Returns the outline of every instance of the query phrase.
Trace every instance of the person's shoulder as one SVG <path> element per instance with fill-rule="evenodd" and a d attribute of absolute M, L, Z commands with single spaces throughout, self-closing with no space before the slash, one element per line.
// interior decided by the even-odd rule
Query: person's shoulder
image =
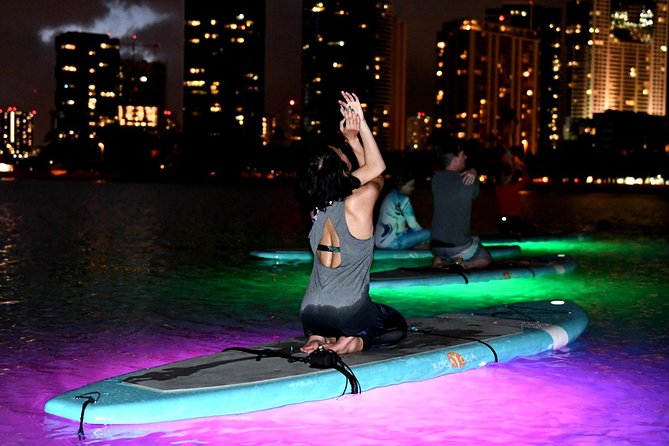
<path fill-rule="evenodd" d="M 447 170 L 439 170 L 441 171 L 437 171 L 433 177 L 432 181 L 449 181 L 456 177 L 459 177 L 459 173 Z"/>
<path fill-rule="evenodd" d="M 353 192 L 347 199 L 353 198 L 355 202 L 356 197 L 363 197 L 377 199 L 383 187 L 383 178 L 379 176 L 367 182 L 353 191 Z"/>

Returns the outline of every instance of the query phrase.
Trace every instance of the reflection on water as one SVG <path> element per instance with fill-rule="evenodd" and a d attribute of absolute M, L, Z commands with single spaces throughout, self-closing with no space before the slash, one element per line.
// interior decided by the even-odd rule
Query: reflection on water
<path fill-rule="evenodd" d="M 43 404 L 50 396 L 94 381 L 162 363 L 301 334 L 297 313 L 309 272 L 309 265 L 271 265 L 248 258 L 247 251 L 258 248 L 303 245 L 308 224 L 289 187 L 109 184 L 20 181 L 0 184 L 0 393 L 0 444 L 74 444 L 78 424 L 42 413 Z M 523 245 L 525 253 L 566 251 L 579 259 L 579 268 L 566 276 L 442 287 L 375 291 L 375 299 L 395 306 L 411 317 L 514 301 L 554 298 L 575 300 L 589 312 L 590 326 L 577 342 L 561 351 L 419 383 L 373 390 L 360 395 L 242 415 L 141 426 L 87 426 L 87 444 L 263 444 L 550 444 L 665 444 L 669 438 L 669 404 L 667 304 L 667 203 L 661 195 L 558 195 L 534 192 L 522 196 L 527 210 L 541 226 L 554 229 L 594 228 L 599 220 L 608 220 L 614 228 L 583 242 Z M 489 196 L 483 195 L 477 205 L 477 229 L 484 231 L 491 225 Z M 429 206 L 417 208 L 419 220 L 429 213 Z M 385 269 L 399 265 L 391 261 L 373 266 Z"/>

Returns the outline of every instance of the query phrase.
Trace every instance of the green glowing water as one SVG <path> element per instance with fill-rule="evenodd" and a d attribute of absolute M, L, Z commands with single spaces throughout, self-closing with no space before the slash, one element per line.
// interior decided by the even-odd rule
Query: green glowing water
<path fill-rule="evenodd" d="M 415 287 L 403 289 L 374 289 L 371 294 L 374 300 L 396 307 L 408 317 L 420 317 L 451 311 L 529 300 L 564 299 L 576 301 L 588 311 L 591 319 L 591 330 L 617 331 L 637 330 L 640 337 L 657 340 L 666 339 L 664 332 L 664 319 L 669 312 L 669 305 L 665 298 L 669 293 L 669 287 L 664 279 L 669 271 L 665 260 L 669 254 L 666 242 L 643 237 L 627 238 L 597 236 L 590 239 L 579 241 L 521 243 L 522 255 L 539 255 L 549 253 L 567 253 L 577 259 L 579 265 L 573 272 L 562 275 L 451 285 L 439 287 Z M 178 295 L 188 296 L 191 304 L 198 301 L 203 305 L 218 307 L 230 317 L 247 322 L 266 324 L 281 324 L 299 332 L 298 314 L 300 301 L 308 280 L 311 265 L 307 263 L 274 265 L 269 262 L 248 259 L 235 266 L 224 265 L 207 271 L 197 271 L 190 283 L 191 290 L 171 290 Z M 428 260 L 391 260 L 374 262 L 373 270 L 383 270 L 406 266 L 425 266 Z"/>

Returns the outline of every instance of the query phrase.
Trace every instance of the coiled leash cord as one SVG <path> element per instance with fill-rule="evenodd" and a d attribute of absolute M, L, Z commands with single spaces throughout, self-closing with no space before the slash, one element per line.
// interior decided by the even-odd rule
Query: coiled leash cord
<path fill-rule="evenodd" d="M 344 362 L 340 356 L 336 353 L 320 346 L 315 350 L 306 358 L 312 368 L 318 368 L 322 369 L 333 368 L 337 370 L 346 377 L 347 381 L 342 395 L 345 395 L 349 382 L 351 386 L 351 394 L 357 394 L 361 393 L 360 383 L 349 366 Z"/>
<path fill-rule="evenodd" d="M 100 397 L 100 392 L 92 392 L 90 393 L 84 394 L 76 396 L 74 400 L 81 399 L 85 399 L 84 403 L 83 403 L 81 412 L 79 429 L 78 431 L 78 435 L 79 441 L 86 438 L 83 427 L 84 416 L 86 407 L 91 403 L 97 403 Z M 95 395 L 95 397 L 92 396 Z"/>
<path fill-rule="evenodd" d="M 351 394 L 357 394 L 361 393 L 360 383 L 349 366 L 344 362 L 338 354 L 320 346 L 306 357 L 301 357 L 277 350 L 269 349 L 251 349 L 239 347 L 234 347 L 228 348 L 222 351 L 233 350 L 251 354 L 256 356 L 255 360 L 259 361 L 264 357 L 276 357 L 286 359 L 289 363 L 298 362 L 308 363 L 311 368 L 326 369 L 332 368 L 343 374 L 346 378 L 346 383 L 342 395 L 345 394 L 350 383 L 351 389 Z"/>

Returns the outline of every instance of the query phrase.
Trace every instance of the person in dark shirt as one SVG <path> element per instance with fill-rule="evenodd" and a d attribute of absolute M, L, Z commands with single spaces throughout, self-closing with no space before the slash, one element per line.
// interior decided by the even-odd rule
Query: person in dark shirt
<path fill-rule="evenodd" d="M 466 155 L 461 146 L 454 142 L 446 142 L 435 146 L 442 169 L 436 172 L 432 180 L 433 208 L 433 216 L 431 228 L 431 249 L 434 256 L 433 267 L 440 268 L 454 264 L 465 269 L 486 267 L 490 262 L 490 254 L 480 243 L 479 238 L 470 235 L 472 201 L 479 195 L 479 183 L 476 170 L 472 168 L 466 169 Z"/>

